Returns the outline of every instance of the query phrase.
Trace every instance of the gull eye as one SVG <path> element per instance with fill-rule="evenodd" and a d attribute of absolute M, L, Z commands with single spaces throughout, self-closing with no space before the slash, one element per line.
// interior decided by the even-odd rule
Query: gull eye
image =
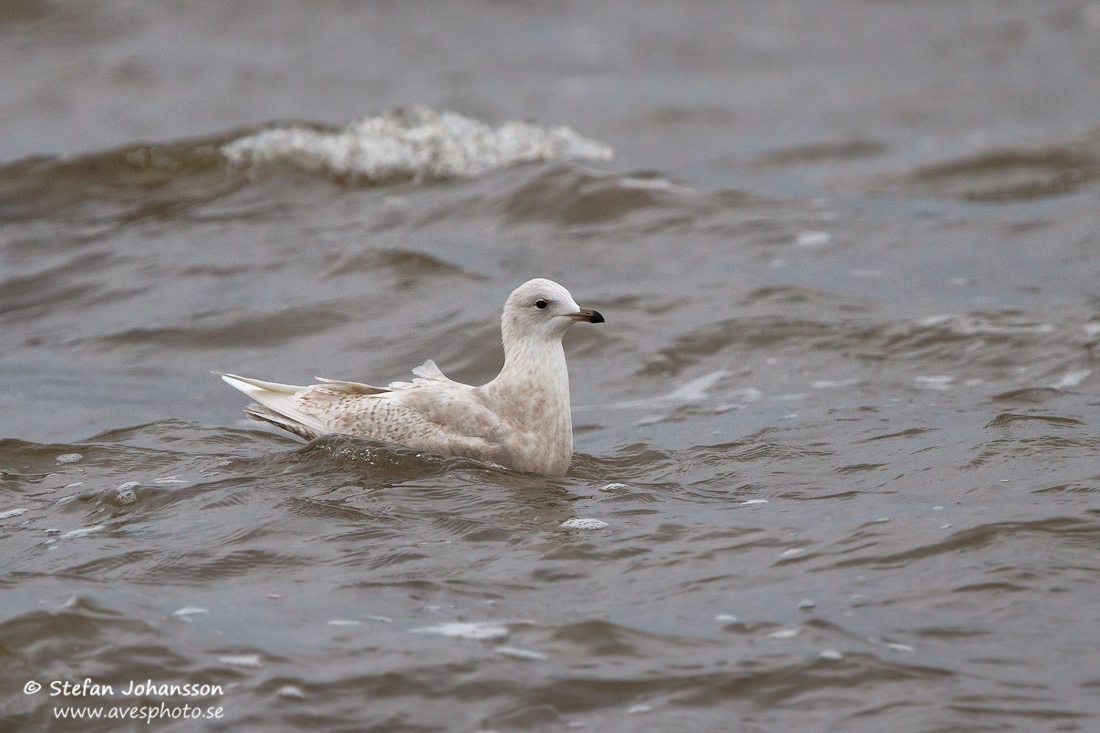
<path fill-rule="evenodd" d="M 545 309 L 548 305 L 547 301 L 543 299 L 540 299 L 535 302 L 535 306 L 539 309 Z"/>

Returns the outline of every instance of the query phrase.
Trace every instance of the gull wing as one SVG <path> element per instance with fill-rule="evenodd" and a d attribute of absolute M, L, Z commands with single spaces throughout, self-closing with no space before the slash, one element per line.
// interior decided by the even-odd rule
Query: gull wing
<path fill-rule="evenodd" d="M 450 380 L 429 360 L 413 372 L 418 376 L 410 383 L 397 381 L 385 389 L 360 383 L 318 378 L 321 383 L 307 386 L 287 385 L 231 375 L 221 375 L 223 380 L 256 400 L 245 412 L 251 417 L 268 422 L 308 440 L 325 434 L 338 433 L 400 444 L 415 449 L 500 462 L 507 453 L 506 444 L 515 431 L 482 402 L 472 386 Z"/>

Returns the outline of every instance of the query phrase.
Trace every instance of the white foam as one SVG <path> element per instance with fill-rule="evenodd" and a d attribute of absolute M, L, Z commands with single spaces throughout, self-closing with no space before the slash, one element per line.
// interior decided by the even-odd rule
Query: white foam
<path fill-rule="evenodd" d="M 260 656 L 255 654 L 251 655 L 231 655 L 218 657 L 217 662 L 233 666 L 245 668 L 258 668 L 262 667 L 262 662 Z"/>
<path fill-rule="evenodd" d="M 536 661 L 540 661 L 549 659 L 546 655 L 535 651 L 505 646 L 499 646 L 494 649 L 495 653 L 505 656 L 520 659 Z"/>
<path fill-rule="evenodd" d="M 647 179 L 625 176 L 618 179 L 619 185 L 623 188 L 639 190 L 670 191 L 675 191 L 687 193 L 694 193 L 693 189 L 677 185 L 665 179 Z"/>
<path fill-rule="evenodd" d="M 492 624 L 487 622 L 449 622 L 437 626 L 420 628 L 411 630 L 411 633 L 426 634 L 435 634 L 455 638 L 478 640 L 502 639 L 508 636 L 509 632 L 506 627 Z"/>
<path fill-rule="evenodd" d="M 734 390 L 723 396 L 738 401 L 723 404 L 716 408 L 720 411 L 744 407 L 745 404 L 758 401 L 763 397 L 763 393 L 758 389 L 754 387 L 747 387 Z"/>
<path fill-rule="evenodd" d="M 298 687 L 291 685 L 283 685 L 276 693 L 277 696 L 286 698 L 305 699 L 305 693 Z"/>
<path fill-rule="evenodd" d="M 811 387 L 815 389 L 825 389 L 841 387 L 853 386 L 860 383 L 860 378 L 851 378 L 840 380 L 819 380 L 811 383 Z"/>
<path fill-rule="evenodd" d="M 82 454 L 76 453 L 66 453 L 57 456 L 54 460 L 58 463 L 64 464 L 73 463 L 79 461 L 83 458 Z"/>
<path fill-rule="evenodd" d="M 719 614 L 714 617 L 714 621 L 721 623 L 736 623 L 738 620 L 736 616 L 731 614 Z"/>
<path fill-rule="evenodd" d="M 770 503 L 765 499 L 750 499 L 740 503 L 741 506 L 756 505 Z"/>
<path fill-rule="evenodd" d="M 826 649 L 819 653 L 819 656 L 824 659 L 834 661 L 840 660 L 843 658 L 843 654 L 839 651 L 831 649 Z"/>
<path fill-rule="evenodd" d="M 133 481 L 120 485 L 116 491 L 116 500 L 123 504 L 131 504 L 137 502 L 137 495 L 134 489 L 140 485 L 139 482 Z"/>
<path fill-rule="evenodd" d="M 299 126 L 270 129 L 230 142 L 221 148 L 221 153 L 233 163 L 240 165 L 289 165 L 309 172 L 374 180 L 410 176 L 416 179 L 431 178 L 468 177 L 518 163 L 564 160 L 609 160 L 614 156 L 611 148 L 580 136 L 567 127 L 548 128 L 524 122 L 508 122 L 496 127 L 452 112 L 438 113 L 426 107 L 418 106 L 407 112 L 396 110 L 356 122 L 337 132 L 319 131 Z"/>
<path fill-rule="evenodd" d="M 172 616 L 181 618 L 189 621 L 189 616 L 208 613 L 208 610 L 204 608 L 192 606 L 186 606 L 173 612 Z"/>
<path fill-rule="evenodd" d="M 16 509 L 8 510 L 0 513 L 0 519 L 5 519 L 17 516 L 24 514 L 26 510 L 22 508 L 18 508 Z"/>
<path fill-rule="evenodd" d="M 797 238 L 797 245 L 801 247 L 811 248 L 821 246 L 829 243 L 831 239 L 831 235 L 827 232 L 819 231 L 803 231 L 798 233 Z"/>
<path fill-rule="evenodd" d="M 595 530 L 604 529 L 610 525 L 606 522 L 593 518 L 574 518 L 563 522 L 560 526 L 561 528 L 581 530 Z"/>
<path fill-rule="evenodd" d="M 61 535 L 61 539 L 83 537 L 98 531 L 104 529 L 104 525 L 95 525 L 95 526 L 73 530 Z"/>
<path fill-rule="evenodd" d="M 729 374 L 729 370 L 721 369 L 698 377 L 687 382 L 670 392 L 653 397 L 616 403 L 611 407 L 620 408 L 632 408 L 666 403 L 683 404 L 691 404 L 700 403 L 706 400 L 708 390 Z M 758 400 L 760 391 L 749 388 L 749 390 L 738 390 L 738 392 L 755 393 Z"/>
<path fill-rule="evenodd" d="M 1077 370 L 1068 372 L 1057 382 L 1050 385 L 1054 389 L 1072 388 L 1079 386 L 1081 382 L 1091 374 L 1091 370 L 1087 369 Z"/>
<path fill-rule="evenodd" d="M 784 640 L 793 638 L 800 633 L 800 629 L 791 628 L 783 629 L 767 634 L 767 638 L 775 640 Z"/>
<path fill-rule="evenodd" d="M 944 327 L 950 331 L 961 335 L 1004 334 L 1045 334 L 1055 332 L 1057 327 L 1052 324 L 1038 324 L 1022 322 L 1012 323 L 991 323 L 987 317 L 955 314 L 939 314 L 914 321 L 918 327 Z"/>
<path fill-rule="evenodd" d="M 913 379 L 918 388 L 938 390 L 949 390 L 956 377 L 949 375 L 936 375 L 934 376 L 917 376 Z"/>

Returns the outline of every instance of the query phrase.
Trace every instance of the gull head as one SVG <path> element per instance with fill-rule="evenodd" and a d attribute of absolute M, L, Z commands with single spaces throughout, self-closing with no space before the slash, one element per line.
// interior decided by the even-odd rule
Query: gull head
<path fill-rule="evenodd" d="M 521 339 L 560 340 L 569 326 L 576 322 L 601 323 L 605 320 L 598 311 L 579 307 L 565 287 L 550 280 L 539 278 L 528 281 L 514 290 L 505 303 L 502 319 L 502 334 L 506 344 Z"/>

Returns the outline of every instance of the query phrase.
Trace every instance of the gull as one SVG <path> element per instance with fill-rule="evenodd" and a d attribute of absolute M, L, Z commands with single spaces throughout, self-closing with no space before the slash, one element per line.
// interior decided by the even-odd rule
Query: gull
<path fill-rule="evenodd" d="M 465 457 L 492 462 L 517 471 L 563 476 L 569 468 L 573 447 L 568 375 L 562 337 L 575 322 L 604 323 L 600 312 L 578 306 L 564 286 L 542 278 L 528 281 L 512 292 L 504 305 L 501 327 L 505 361 L 499 376 L 478 388 L 451 380 L 430 359 L 412 371 L 416 378 L 409 382 L 395 382 L 386 387 L 319 378 L 322 384 L 295 386 L 218 373 L 224 381 L 255 400 L 244 412 L 251 418 L 267 422 L 309 440 L 331 433 L 368 438 L 440 455 Z"/>

